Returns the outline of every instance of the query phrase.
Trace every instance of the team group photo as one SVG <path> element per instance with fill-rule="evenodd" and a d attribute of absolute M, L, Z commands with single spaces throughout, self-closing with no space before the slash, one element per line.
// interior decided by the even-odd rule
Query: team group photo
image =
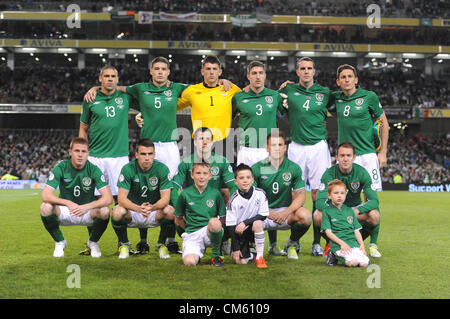
<path fill-rule="evenodd" d="M 3 78 L 0 84 L 1 161 L 0 165 L 2 213 L 5 223 L 2 275 L 18 274 L 0 288 L 1 299 L 178 299 L 174 313 L 183 314 L 189 310 L 178 305 L 180 300 L 223 299 L 249 300 L 304 299 L 448 299 L 448 210 L 449 154 L 450 60 L 448 39 L 450 8 L 440 1 L 427 5 L 419 1 L 376 1 L 375 7 L 349 0 L 340 2 L 324 1 L 289 1 L 283 9 L 273 1 L 193 1 L 136 1 L 132 4 L 115 1 L 110 5 L 81 10 L 81 25 L 64 32 L 70 21 L 79 22 L 65 2 L 57 10 L 68 13 L 60 23 L 42 20 L 52 15 L 47 3 L 31 0 L 25 7 L 2 4 L 0 26 L 8 29 L 0 49 Z M 369 22 L 379 11 L 394 18 L 372 28 Z M 206 22 L 225 13 L 227 22 Z M 17 47 L 14 40 L 43 37 L 51 41 L 22 40 Z M 416 27 L 401 26 L 423 15 Z M 150 49 L 139 48 L 144 41 L 150 39 Z M 342 43 L 343 48 L 327 47 L 327 43 Z M 90 48 L 82 49 L 85 41 L 93 41 Z M 297 22 L 281 22 L 297 15 Z M 72 36 L 78 49 L 69 48 Z M 404 33 L 405 43 L 394 32 Z M 215 312 L 229 313 L 225 306 Z M 198 307 L 191 313 L 202 314 Z"/>

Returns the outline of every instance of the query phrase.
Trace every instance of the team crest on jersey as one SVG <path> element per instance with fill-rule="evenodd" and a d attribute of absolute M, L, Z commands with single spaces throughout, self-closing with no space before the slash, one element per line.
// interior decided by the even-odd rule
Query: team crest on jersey
<path fill-rule="evenodd" d="M 273 102 L 273 97 L 271 96 L 267 96 L 266 95 L 265 100 L 267 103 L 272 104 Z"/>
<path fill-rule="evenodd" d="M 206 205 L 210 208 L 212 208 L 214 204 L 214 200 L 210 200 L 212 199 L 206 201 Z"/>
<path fill-rule="evenodd" d="M 289 182 L 291 180 L 292 176 L 293 175 L 289 172 L 286 172 L 282 174 L 282 177 L 285 182 Z"/>
<path fill-rule="evenodd" d="M 360 182 L 358 181 L 354 182 L 351 182 L 350 185 L 353 191 L 357 191 L 358 190 L 360 186 Z"/>
<path fill-rule="evenodd" d="M 123 104 L 123 99 L 121 98 L 115 98 L 115 103 L 119 105 Z"/>
<path fill-rule="evenodd" d="M 347 218 L 347 222 L 350 224 L 354 223 L 353 222 L 353 216 L 348 216 Z"/>
<path fill-rule="evenodd" d="M 359 98 L 355 100 L 356 105 L 360 106 L 364 103 L 364 99 L 363 98 Z"/>
<path fill-rule="evenodd" d="M 324 98 L 324 94 L 320 93 L 316 93 L 316 99 L 318 102 L 322 102 Z"/>
<path fill-rule="evenodd" d="M 123 174 L 120 174 L 119 179 L 120 182 L 123 182 L 124 180 L 125 179 Z"/>
<path fill-rule="evenodd" d="M 211 174 L 216 176 L 217 175 L 219 174 L 219 168 L 217 166 L 213 166 L 212 168 L 211 166 Z"/>
<path fill-rule="evenodd" d="M 84 177 L 82 180 L 82 184 L 86 187 L 90 186 L 92 182 L 91 178 L 89 177 Z"/>
<path fill-rule="evenodd" d="M 149 180 L 150 185 L 152 186 L 156 186 L 158 183 L 158 178 L 156 177 L 150 177 Z"/>
<path fill-rule="evenodd" d="M 323 183 L 322 182 L 319 186 L 319 190 L 322 191 L 325 189 L 325 184 Z"/>
<path fill-rule="evenodd" d="M 171 97 L 172 95 L 172 91 L 171 90 L 167 90 L 165 92 L 164 90 L 164 94 L 167 96 L 165 97 Z"/>

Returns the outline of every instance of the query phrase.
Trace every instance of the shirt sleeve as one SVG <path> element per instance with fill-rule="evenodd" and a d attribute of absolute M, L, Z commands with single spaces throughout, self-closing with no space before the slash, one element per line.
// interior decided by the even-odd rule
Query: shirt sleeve
<path fill-rule="evenodd" d="M 332 230 L 331 229 L 330 218 L 328 213 L 327 210 L 324 210 L 322 213 L 321 231 L 323 232 L 328 229 Z M 354 219 L 356 219 L 355 217 Z"/>
<path fill-rule="evenodd" d="M 335 96 L 333 93 L 334 92 L 329 91 L 328 96 L 328 102 L 326 107 L 328 111 L 332 114 L 334 114 L 336 113 Z"/>
<path fill-rule="evenodd" d="M 160 189 L 161 191 L 165 190 L 170 189 L 174 186 L 173 185 L 169 179 L 170 172 L 167 166 L 164 165 L 162 169 L 161 168 L 160 179 Z"/>
<path fill-rule="evenodd" d="M 93 179 L 95 183 L 95 187 L 99 190 L 100 190 L 106 186 L 108 186 L 108 182 L 107 182 L 105 177 L 103 173 L 100 169 L 99 167 L 95 166 L 94 169 Z"/>
<path fill-rule="evenodd" d="M 232 167 L 228 161 L 226 160 L 225 159 L 225 164 L 223 165 L 222 174 L 222 179 L 224 184 L 226 185 L 230 192 L 230 194 L 233 194 L 237 189 L 237 188 L 234 181 L 234 175 Z"/>
<path fill-rule="evenodd" d="M 219 217 L 227 216 L 226 215 L 226 207 L 222 196 L 220 192 L 218 190 L 217 192 L 217 197 L 216 199 L 218 212 L 217 212 Z"/>
<path fill-rule="evenodd" d="M 131 177 L 130 179 L 127 173 L 125 165 L 121 170 L 117 184 L 118 188 L 121 188 L 130 191 L 131 187 Z"/>
<path fill-rule="evenodd" d="M 80 118 L 80 122 L 81 122 L 87 125 L 90 125 L 90 103 L 83 101 L 82 108 L 82 110 Z"/>
<path fill-rule="evenodd" d="M 180 110 L 189 107 L 191 104 L 190 97 L 190 93 L 191 89 L 189 87 L 184 90 L 183 91 L 180 97 L 177 102 L 177 110 Z"/>
<path fill-rule="evenodd" d="M 353 218 L 353 224 L 354 230 L 358 230 L 362 228 L 361 224 L 359 223 L 355 214 L 353 210 L 353 209 L 350 208 L 351 212 L 352 210 Z"/>
<path fill-rule="evenodd" d="M 282 98 L 280 94 L 281 104 L 281 108 L 278 108 L 278 110 L 280 114 L 281 115 L 285 115 L 288 111 L 287 109 L 283 107 L 282 102 Z M 276 92 L 286 94 L 288 97 L 288 92 L 287 87 L 280 89 Z M 289 98 L 288 100 L 288 105 L 289 103 Z"/>
<path fill-rule="evenodd" d="M 139 99 L 139 89 L 140 83 L 138 83 L 133 85 L 127 86 L 126 87 L 126 93 L 130 95 L 132 97 L 136 99 Z"/>
<path fill-rule="evenodd" d="M 57 164 L 54 168 L 50 173 L 48 178 L 46 184 L 47 185 L 54 189 L 57 189 L 59 185 L 61 177 L 63 176 L 62 172 L 61 165 Z"/>
<path fill-rule="evenodd" d="M 323 175 L 321 179 L 317 195 L 316 202 L 316 209 L 323 212 L 327 206 L 326 201 L 327 203 L 328 197 L 328 183 L 331 179 L 329 175 L 329 171 L 327 169 Z"/>
<path fill-rule="evenodd" d="M 369 109 L 371 113 L 372 114 L 377 118 L 378 118 L 384 113 L 384 109 L 383 109 L 378 97 L 374 92 L 371 92 L 369 96 Z"/>
<path fill-rule="evenodd" d="M 183 192 L 181 192 L 181 193 L 176 204 L 174 215 L 178 217 L 181 217 L 185 216 L 185 212 L 186 206 L 185 198 Z"/>
<path fill-rule="evenodd" d="M 184 162 L 182 162 L 178 165 L 178 169 L 177 172 L 173 178 L 172 177 L 173 186 L 178 190 L 182 189 L 184 183 L 186 178 L 187 166 Z"/>
<path fill-rule="evenodd" d="M 305 188 L 305 181 L 304 181 L 301 168 L 297 165 L 296 169 L 294 171 L 294 177 L 293 175 L 294 181 L 293 186 L 293 190 L 296 190 L 300 189 Z"/>

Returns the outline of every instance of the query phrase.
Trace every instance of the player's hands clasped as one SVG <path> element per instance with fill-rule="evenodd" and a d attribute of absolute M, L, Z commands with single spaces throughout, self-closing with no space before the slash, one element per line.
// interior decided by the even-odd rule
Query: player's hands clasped
<path fill-rule="evenodd" d="M 144 217 L 148 217 L 152 210 L 152 205 L 150 203 L 146 202 L 142 204 L 141 204 L 140 208 L 140 212 Z"/>

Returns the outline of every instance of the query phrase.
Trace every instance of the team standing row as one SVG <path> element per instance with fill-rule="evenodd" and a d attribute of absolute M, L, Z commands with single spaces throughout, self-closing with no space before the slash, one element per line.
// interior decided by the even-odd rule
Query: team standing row
<path fill-rule="evenodd" d="M 242 253 L 237 242 L 246 247 L 243 228 L 253 230 L 257 259 L 261 261 L 261 230 L 267 229 L 269 233 L 269 253 L 297 258 L 300 247 L 298 241 L 313 223 L 314 232 L 313 255 L 324 255 L 320 243 L 321 234 L 329 239 L 321 229 L 324 207 L 318 197 L 318 193 L 326 194 L 325 172 L 332 170 L 325 124 L 328 111 L 338 114 L 338 142 L 351 141 L 350 145 L 339 149 L 352 149 L 350 170 L 340 167 L 342 160 L 337 156 L 339 162 L 333 176 L 346 181 L 348 191 L 346 204 L 350 204 L 362 226 L 363 237 L 371 235 L 370 254 L 374 257 L 381 257 L 376 245 L 379 228 L 379 207 L 375 190 L 381 190 L 379 167 L 385 165 L 388 135 L 388 122 L 375 93 L 359 88 L 356 70 L 347 64 L 338 68 L 337 83 L 343 91 L 334 92 L 314 82 L 315 64 L 310 58 L 300 59 L 297 64 L 298 84 L 286 82 L 278 92 L 264 87 L 265 69 L 263 62 L 252 61 L 246 70 L 250 85 L 242 91 L 229 81 L 219 79 L 221 72 L 220 61 L 213 55 L 204 60 L 202 67 L 203 83 L 190 86 L 168 82 L 170 72 L 168 60 L 161 57 L 154 59 L 150 69 L 152 79 L 148 82 L 125 87 L 118 86 L 118 71 L 109 66 L 102 69 L 99 78 L 101 85 L 90 90 L 83 105 L 79 136 L 87 140 L 89 134 L 89 163 L 100 167 L 99 183 L 109 180 L 109 187 L 118 204 L 112 212 L 112 225 L 119 238 L 120 258 L 125 258 L 129 252 L 126 227 L 139 227 L 141 240 L 136 249 L 141 252 L 148 250 L 147 228 L 160 225 L 161 229 L 157 247 L 161 258 L 169 257 L 167 247 L 172 247 L 171 251 L 176 251 L 175 230 L 183 237 L 183 259 L 186 264 L 195 264 L 203 254 L 205 244 L 212 246 L 213 264 L 222 265 L 220 246 L 228 240 L 219 219 L 193 217 L 187 213 L 195 207 L 196 200 L 188 201 L 186 206 L 181 206 L 190 193 L 195 199 L 205 192 L 197 187 L 207 179 L 207 188 L 219 191 L 222 202 L 211 194 L 200 214 L 217 210 L 217 216 L 224 216 L 224 202 L 231 208 L 235 201 L 248 200 L 261 193 L 260 187 L 268 200 L 268 215 L 262 210 L 263 218 L 254 220 L 252 215 L 239 228 L 240 218 L 234 218 L 237 224 L 231 225 L 228 217 L 223 223 L 229 231 L 234 225 L 238 239 L 232 231 L 225 232 L 232 237 L 233 260 L 238 262 Z M 41 212 L 45 226 L 55 240 L 55 256 L 63 255 L 65 242 L 59 233 L 58 223 L 64 225 L 58 205 L 66 206 L 68 217 L 81 217 L 90 214 L 88 250 L 92 256 L 99 256 L 98 240 L 108 223 L 109 209 L 104 207 L 108 197 L 100 184 L 95 186 L 99 199 L 90 201 L 91 214 L 73 203 L 86 204 L 77 197 L 70 204 L 49 196 L 58 181 L 60 187 L 73 187 L 73 195 L 91 191 L 93 178 L 88 175 L 80 179 L 77 192 L 74 187 L 76 170 L 58 175 L 57 165 L 44 191 Z M 177 144 L 176 111 L 191 106 L 195 153 L 181 161 Z M 128 108 L 138 109 L 142 115 L 141 145 L 136 148 L 136 160 L 128 164 Z M 237 158 L 238 169 L 234 172 L 228 160 L 219 154 L 228 154 L 226 146 L 230 137 L 231 118 L 240 113 L 239 126 L 243 131 Z M 285 159 L 286 148 L 285 138 L 277 129 L 277 114 L 289 116 L 291 142 Z M 372 130 L 374 118 L 380 120 L 383 140 L 377 157 Z M 276 229 L 291 229 L 291 235 L 282 252 L 277 248 Z M 305 181 L 312 187 L 313 215 L 303 207 L 305 200 Z M 239 175 L 249 172 L 258 188 L 239 187 Z M 209 165 L 210 176 L 198 177 L 198 186 L 194 174 L 206 167 L 195 163 Z M 207 227 L 200 236 L 192 223 Z M 189 246 L 191 234 L 201 237 L 193 239 L 195 250 Z M 361 206 L 360 194 L 364 190 L 366 202 Z M 158 171 L 160 175 L 143 174 L 151 170 Z M 331 251 L 336 251 L 335 241 L 331 240 Z M 140 195 L 132 194 L 138 185 Z M 75 152 L 71 144 L 72 164 Z M 359 163 L 367 169 L 361 171 Z"/>

